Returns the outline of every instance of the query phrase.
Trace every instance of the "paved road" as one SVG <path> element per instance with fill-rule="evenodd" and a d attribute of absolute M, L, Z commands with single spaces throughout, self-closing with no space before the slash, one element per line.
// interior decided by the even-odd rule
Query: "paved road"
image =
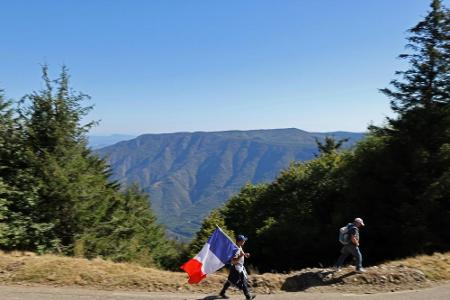
<path fill-rule="evenodd" d="M 211 295 L 193 294 L 129 292 L 100 291 L 94 290 L 75 288 L 30 287 L 16 286 L 0 286 L 0 300 L 99 300 L 167 300 L 212 300 L 217 298 Z M 331 293 L 304 293 L 300 292 L 269 295 L 258 295 L 255 300 L 320 300 L 383 300 L 387 299 L 402 300 L 441 300 L 450 299 L 450 283 L 444 285 L 428 289 L 412 291 L 364 295 L 358 295 Z M 244 296 L 236 296 L 232 295 L 231 300 L 238 300 L 244 299 Z"/>

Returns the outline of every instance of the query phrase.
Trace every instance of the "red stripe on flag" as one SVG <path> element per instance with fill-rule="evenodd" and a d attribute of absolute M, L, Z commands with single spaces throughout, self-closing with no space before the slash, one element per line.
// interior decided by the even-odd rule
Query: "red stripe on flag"
<path fill-rule="evenodd" d="M 188 261 L 179 268 L 183 269 L 188 275 L 189 279 L 188 283 L 192 284 L 195 283 L 199 283 L 202 279 L 206 277 L 206 274 L 203 273 L 201 269 L 202 265 L 202 263 L 194 259 L 191 259 Z"/>

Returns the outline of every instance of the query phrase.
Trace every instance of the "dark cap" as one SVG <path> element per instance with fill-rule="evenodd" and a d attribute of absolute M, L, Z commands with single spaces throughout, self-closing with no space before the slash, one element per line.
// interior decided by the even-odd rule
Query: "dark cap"
<path fill-rule="evenodd" d="M 236 239 L 238 241 L 247 241 L 248 239 L 248 238 L 241 234 L 237 236 Z"/>

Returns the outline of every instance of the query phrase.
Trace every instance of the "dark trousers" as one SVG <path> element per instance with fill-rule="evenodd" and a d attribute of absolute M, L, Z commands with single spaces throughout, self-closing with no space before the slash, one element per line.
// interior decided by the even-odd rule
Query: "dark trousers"
<path fill-rule="evenodd" d="M 230 286 L 232 284 L 241 289 L 246 297 L 246 298 L 250 298 L 250 293 L 248 287 L 247 279 L 245 277 L 244 272 L 238 272 L 233 265 L 232 267 L 231 265 L 230 272 L 228 278 L 228 279 L 225 283 L 220 293 L 224 295 L 226 291 Z"/>

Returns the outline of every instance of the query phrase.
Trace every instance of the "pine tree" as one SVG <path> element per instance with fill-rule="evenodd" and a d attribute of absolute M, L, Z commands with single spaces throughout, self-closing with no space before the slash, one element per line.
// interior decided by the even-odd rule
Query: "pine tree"
<path fill-rule="evenodd" d="M 48 233 L 53 227 L 52 222 L 40 222 L 37 213 L 37 204 L 38 196 L 36 190 L 36 186 L 37 182 L 33 176 L 29 158 L 29 154 L 23 144 L 23 132 L 18 121 L 14 116 L 14 111 L 12 108 L 12 102 L 4 99 L 3 93 L 0 89 L 0 248 L 9 250 L 13 249 L 28 250 L 42 250 L 51 247 L 53 241 L 48 237 Z"/>
<path fill-rule="evenodd" d="M 317 138 L 315 139 L 320 155 L 331 154 L 336 152 L 341 148 L 343 144 L 349 140 L 348 138 L 337 140 L 332 137 L 328 136 L 326 136 L 324 140 L 324 142 L 320 142 Z"/>
<path fill-rule="evenodd" d="M 400 224 L 398 230 L 402 233 L 396 249 L 401 253 L 429 251 L 448 248 L 449 244 L 444 237 L 448 236 L 443 228 L 450 228 L 450 208 L 448 202 L 448 193 L 442 193 L 443 189 L 448 183 L 445 176 L 450 168 L 449 161 L 443 158 L 450 140 L 450 12 L 442 4 L 441 0 L 432 0 L 431 9 L 425 18 L 409 31 L 410 35 L 407 47 L 412 53 L 399 55 L 409 62 L 409 70 L 396 72 L 403 78 L 391 81 L 392 87 L 380 90 L 391 99 L 391 108 L 397 113 L 396 118 L 388 119 L 388 125 L 382 128 L 371 128 L 376 135 L 386 138 L 386 147 L 383 161 L 392 163 L 385 164 L 382 172 L 389 174 L 391 188 L 388 199 L 383 199 L 384 203 L 389 203 Z M 379 174 L 380 178 L 387 175 Z M 440 189 L 435 188 L 439 183 Z"/>
<path fill-rule="evenodd" d="M 165 239 L 164 228 L 158 224 L 155 216 L 149 206 L 149 201 L 148 196 L 141 192 L 137 186 L 133 185 L 120 194 L 111 195 L 112 197 L 100 216 L 97 209 L 97 220 L 91 226 L 77 236 L 76 254 L 87 257 L 95 257 L 100 256 L 111 259 L 115 261 L 132 261 L 147 266 L 156 265 L 165 266 L 168 260 L 175 256 L 172 247 L 173 245 Z"/>
<path fill-rule="evenodd" d="M 402 76 L 402 80 L 396 79 L 390 82 L 393 87 L 380 90 L 391 99 L 391 106 L 394 112 L 397 112 L 397 117 L 388 119 L 388 126 L 379 130 L 373 127 L 375 133 L 380 132 L 396 138 L 403 139 L 405 143 L 413 143 L 422 145 L 428 151 L 437 152 L 441 144 L 446 143 L 450 132 L 448 126 L 450 99 L 450 11 L 442 6 L 441 0 L 433 0 L 431 4 L 431 10 L 425 18 L 409 31 L 411 35 L 408 40 L 407 48 L 413 51 L 409 54 L 401 54 L 400 58 L 407 60 L 410 66 L 408 70 L 395 73 Z"/>
<path fill-rule="evenodd" d="M 64 66 L 58 80 L 50 80 L 47 67 L 43 67 L 44 90 L 26 95 L 20 102 L 20 123 L 23 129 L 23 147 L 29 154 L 29 162 L 32 176 L 35 180 L 36 207 L 34 223 L 52 224 L 46 234 L 47 239 L 51 241 L 49 250 L 61 252 L 67 254 L 88 257 L 100 256 L 118 261 L 131 261 L 146 265 L 171 265 L 174 259 L 173 243 L 166 241 L 164 229 L 159 225 L 151 209 L 148 197 L 133 186 L 122 191 L 119 184 L 110 180 L 111 170 L 105 160 L 101 159 L 87 147 L 86 132 L 96 123 L 80 124 L 91 108 L 83 106 L 83 102 L 89 98 L 87 95 L 75 92 L 69 88 L 69 74 Z"/>
<path fill-rule="evenodd" d="M 435 107 L 450 103 L 450 15 L 448 10 L 442 6 L 442 0 L 433 0 L 431 4 L 431 10 L 425 18 L 414 27 L 409 30 L 411 36 L 408 38 L 409 44 L 406 46 L 414 52 L 410 54 L 400 54 L 400 58 L 408 60 L 411 68 L 406 71 L 399 71 L 395 74 L 402 75 L 403 80 L 392 80 L 393 89 L 387 88 L 380 90 L 391 99 L 391 106 L 394 111 L 400 114 L 400 117 L 404 116 L 407 112 L 416 108 L 432 109 Z"/>
<path fill-rule="evenodd" d="M 88 96 L 72 91 L 69 87 L 69 74 L 64 66 L 58 80 L 49 80 L 48 68 L 43 66 L 43 77 L 45 89 L 25 96 L 21 101 L 20 115 L 23 126 L 25 130 L 27 146 L 32 156 L 34 175 L 39 181 L 38 186 L 39 201 L 38 206 L 38 211 L 42 222 L 54 223 L 52 239 L 60 241 L 56 248 L 59 252 L 72 245 L 75 233 L 79 231 L 77 220 L 76 204 L 84 200 L 88 189 L 80 183 L 82 178 L 90 175 L 85 173 L 89 168 L 87 159 L 89 154 L 85 149 L 85 134 L 92 124 L 80 125 L 82 119 L 91 107 L 82 107 L 82 101 L 86 100 Z"/>
<path fill-rule="evenodd" d="M 198 254 L 218 225 L 230 238 L 234 239 L 234 235 L 226 226 L 224 222 L 224 218 L 220 210 L 213 210 L 203 221 L 200 230 L 196 234 L 194 238 L 189 245 L 189 247 L 186 259 L 191 258 Z"/>

